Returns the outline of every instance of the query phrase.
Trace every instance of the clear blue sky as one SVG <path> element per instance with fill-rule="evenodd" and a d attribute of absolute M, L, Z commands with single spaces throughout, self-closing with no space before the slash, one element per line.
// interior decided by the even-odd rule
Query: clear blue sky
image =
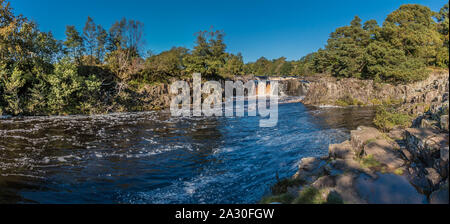
<path fill-rule="evenodd" d="M 346 0 L 339 1 L 331 0 L 230 0 L 160 0 L 156 1 L 142 0 L 82 0 L 72 1 L 50 0 L 10 0 L 15 12 L 37 21 L 42 31 L 52 31 L 58 39 L 64 39 L 65 25 L 76 25 L 81 30 L 88 15 L 93 17 L 97 24 L 102 24 L 107 30 L 113 22 L 124 17 L 141 21 L 145 24 L 146 48 L 156 53 L 169 49 L 173 46 L 180 46 L 192 48 L 195 40 L 194 33 L 212 27 L 225 32 L 229 52 L 235 53 L 242 52 L 245 62 L 254 61 L 261 56 L 272 59 L 284 56 L 290 60 L 297 59 L 324 46 L 330 33 L 340 26 L 348 25 L 356 14 L 364 20 L 375 19 L 381 24 L 387 15 L 404 3 L 417 3 L 428 6 L 436 12 L 448 1 L 442 0 Z"/>

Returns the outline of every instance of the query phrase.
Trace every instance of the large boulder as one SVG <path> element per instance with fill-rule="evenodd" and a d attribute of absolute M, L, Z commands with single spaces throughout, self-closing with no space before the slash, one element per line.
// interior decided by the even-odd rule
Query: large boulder
<path fill-rule="evenodd" d="M 329 147 L 329 156 L 332 158 L 347 159 L 351 159 L 355 157 L 355 153 L 351 146 L 350 141 L 346 141 L 340 144 L 331 144 Z"/>
<path fill-rule="evenodd" d="M 356 155 L 361 155 L 363 151 L 365 145 L 370 142 L 378 139 L 382 137 L 382 135 L 380 131 L 375 128 L 371 127 L 360 126 L 355 130 L 351 131 L 351 144 L 353 148 L 355 151 Z"/>
<path fill-rule="evenodd" d="M 326 160 L 323 160 L 319 158 L 311 157 L 307 157 L 309 158 L 303 158 L 300 163 L 299 168 L 297 172 L 294 176 L 295 179 L 299 179 L 304 181 L 307 183 L 311 183 L 315 181 L 321 176 L 325 174 L 326 170 L 325 165 L 327 164 Z"/>
<path fill-rule="evenodd" d="M 432 189 L 435 190 L 439 188 L 439 185 L 442 179 L 441 175 L 435 170 L 437 169 L 431 168 L 425 168 L 426 172 L 426 177 L 428 180 Z"/>
<path fill-rule="evenodd" d="M 422 162 L 426 163 L 428 167 L 432 167 L 435 159 L 439 159 L 441 155 L 440 154 L 440 150 L 448 146 L 448 134 L 444 133 L 439 133 L 436 129 L 422 128 L 410 128 L 406 130 L 406 138 L 407 148 L 416 159 L 420 159 Z"/>
<path fill-rule="evenodd" d="M 401 155 L 398 149 L 394 148 L 392 144 L 386 140 L 384 139 L 379 139 L 381 140 L 376 140 L 371 142 L 364 146 L 364 153 L 366 156 L 370 156 L 374 159 L 380 163 L 384 165 L 391 171 L 393 171 L 401 167 L 405 164 L 404 160 L 401 159 Z"/>

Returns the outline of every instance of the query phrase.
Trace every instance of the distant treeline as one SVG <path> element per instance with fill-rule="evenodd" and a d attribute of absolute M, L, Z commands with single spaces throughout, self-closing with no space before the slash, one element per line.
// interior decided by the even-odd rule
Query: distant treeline
<path fill-rule="evenodd" d="M 169 82 L 175 79 L 188 79 L 193 72 L 198 72 L 208 79 L 226 79 L 248 74 L 271 76 L 302 76 L 325 73 L 340 77 L 355 77 L 387 82 L 409 82 L 424 79 L 428 74 L 426 67 L 449 67 L 449 34 L 448 3 L 437 13 L 422 5 L 404 5 L 388 16 L 381 28 L 373 19 L 364 23 L 356 16 L 351 25 L 340 28 L 332 33 L 326 47 L 297 61 L 287 61 L 284 57 L 270 61 L 263 57 L 252 63 L 244 64 L 242 54 L 232 54 L 227 52 L 223 31 L 202 31 L 197 33 L 196 46 L 192 49 L 176 47 L 156 55 L 142 50 L 144 45 L 144 24 L 138 21 L 123 19 L 115 23 L 107 30 L 89 17 L 82 31 L 77 30 L 74 26 L 66 26 L 66 40 L 56 40 L 50 32 L 41 32 L 35 23 L 21 15 L 14 15 L 8 1 L 0 0 L 0 114 L 21 115 L 99 113 L 107 112 L 117 105 L 125 105 L 146 85 Z M 132 107 L 120 107 L 124 110 L 133 110 Z"/>

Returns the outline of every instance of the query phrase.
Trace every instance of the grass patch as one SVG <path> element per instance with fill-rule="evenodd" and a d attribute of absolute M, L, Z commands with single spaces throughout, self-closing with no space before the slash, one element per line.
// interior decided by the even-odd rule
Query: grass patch
<path fill-rule="evenodd" d="M 312 187 L 306 187 L 300 192 L 298 197 L 293 201 L 293 204 L 344 204 L 344 202 L 341 196 L 336 192 L 335 191 L 327 192 L 328 190 L 326 189 L 320 190 L 316 188 Z"/>
<path fill-rule="evenodd" d="M 372 143 L 378 140 L 373 138 L 368 140 L 363 144 L 366 145 Z"/>
<path fill-rule="evenodd" d="M 343 106 L 341 107 L 350 106 L 364 106 L 364 103 L 360 102 L 359 100 L 355 99 L 348 95 L 346 96 L 341 98 L 336 101 L 335 104 L 338 106 Z"/>
<path fill-rule="evenodd" d="M 403 103 L 403 100 L 402 99 L 398 99 L 387 97 L 389 98 L 384 99 L 382 102 L 383 105 L 386 106 L 399 105 Z"/>
<path fill-rule="evenodd" d="M 374 158 L 373 159 L 373 155 L 369 155 L 364 157 L 360 159 L 362 160 L 360 161 L 362 166 L 368 168 L 374 168 L 381 167 L 381 163 Z"/>
<path fill-rule="evenodd" d="M 380 129 L 386 132 L 390 131 L 396 127 L 400 127 L 405 128 L 411 125 L 412 119 L 409 115 L 396 112 L 384 106 L 381 106 L 377 108 L 377 110 L 376 115 L 374 119 L 374 124 Z"/>
<path fill-rule="evenodd" d="M 298 197 L 292 202 L 295 204 L 322 204 L 326 202 L 322 197 L 321 191 L 313 187 L 307 187 L 300 192 Z"/>
<path fill-rule="evenodd" d="M 342 198 L 337 192 L 333 191 L 331 192 L 330 192 L 327 198 L 327 200 L 325 204 L 344 204 L 344 202 Z"/>
<path fill-rule="evenodd" d="M 286 193 L 284 193 L 284 194 L 272 196 L 265 197 L 261 200 L 261 204 L 279 203 L 286 204 L 290 204 L 295 198 L 292 194 Z"/>
<path fill-rule="evenodd" d="M 395 174 L 401 176 L 404 174 L 404 170 L 401 168 L 399 168 L 395 170 L 394 173 Z"/>
<path fill-rule="evenodd" d="M 284 179 L 280 181 L 278 181 L 275 185 L 271 187 L 272 194 L 275 195 L 279 195 L 284 194 L 288 192 L 288 188 L 294 187 L 298 187 L 306 183 L 302 180 L 297 179 L 293 179 L 289 178 L 290 179 Z"/>

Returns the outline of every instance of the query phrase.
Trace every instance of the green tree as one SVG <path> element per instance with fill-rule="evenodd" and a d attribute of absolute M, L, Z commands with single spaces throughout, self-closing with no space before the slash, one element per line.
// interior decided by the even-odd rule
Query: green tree
<path fill-rule="evenodd" d="M 362 28 L 361 20 L 357 15 L 349 26 L 339 28 L 334 32 L 331 35 L 326 48 L 328 54 L 327 55 L 330 69 L 333 75 L 341 77 L 350 77 L 361 78 L 363 75 L 363 70 L 365 65 L 363 60 L 365 48 L 370 42 L 370 33 Z"/>
<path fill-rule="evenodd" d="M 226 45 L 223 40 L 225 34 L 221 31 L 201 31 L 196 34 L 197 38 L 196 45 L 190 54 L 186 55 L 183 60 L 186 69 L 185 69 L 188 74 L 192 74 L 197 72 L 209 78 L 224 78 L 220 76 L 220 71 L 226 63 L 227 56 L 226 49 Z"/>
<path fill-rule="evenodd" d="M 83 30 L 83 39 L 86 44 L 86 48 L 88 53 L 89 58 L 88 60 L 90 65 L 93 65 L 96 61 L 95 55 L 96 51 L 98 48 L 98 36 L 97 27 L 94 21 L 91 17 L 88 17 L 84 27 Z"/>
<path fill-rule="evenodd" d="M 80 34 L 76 29 L 75 26 L 67 26 L 65 32 L 66 36 L 66 40 L 64 42 L 65 48 L 66 46 L 66 51 L 70 57 L 74 59 L 77 63 L 78 65 L 82 65 L 83 63 L 83 57 L 86 50 L 85 48 L 85 44 L 83 38 Z"/>
<path fill-rule="evenodd" d="M 436 59 L 437 49 L 442 46 L 442 40 L 436 28 L 436 23 L 433 19 L 434 14 L 428 7 L 414 4 L 401 5 L 399 9 L 388 15 L 383 25 L 382 34 L 382 39 L 390 43 L 394 47 L 404 51 L 406 56 L 410 56 L 415 58 L 422 59 L 426 65 L 436 65 Z"/>
<path fill-rule="evenodd" d="M 244 65 L 243 58 L 240 52 L 236 55 L 232 54 L 229 54 L 226 60 L 225 65 L 221 68 L 220 73 L 222 77 L 227 78 L 232 78 L 235 76 L 240 76 L 245 75 Z"/>
<path fill-rule="evenodd" d="M 443 67 L 449 67 L 449 5 L 448 3 L 443 6 L 443 7 L 437 15 L 436 17 L 438 21 L 438 31 L 441 35 L 442 43 L 443 41 L 443 46 L 438 48 L 436 58 L 436 62 L 438 66 Z"/>
<path fill-rule="evenodd" d="M 162 82 L 166 81 L 171 78 L 179 78 L 183 76 L 184 65 L 183 64 L 183 58 L 188 54 L 188 49 L 180 47 L 176 48 L 175 47 L 170 50 L 161 53 L 161 54 L 150 56 L 152 57 L 147 58 L 143 72 L 143 78 L 148 82 Z"/>

